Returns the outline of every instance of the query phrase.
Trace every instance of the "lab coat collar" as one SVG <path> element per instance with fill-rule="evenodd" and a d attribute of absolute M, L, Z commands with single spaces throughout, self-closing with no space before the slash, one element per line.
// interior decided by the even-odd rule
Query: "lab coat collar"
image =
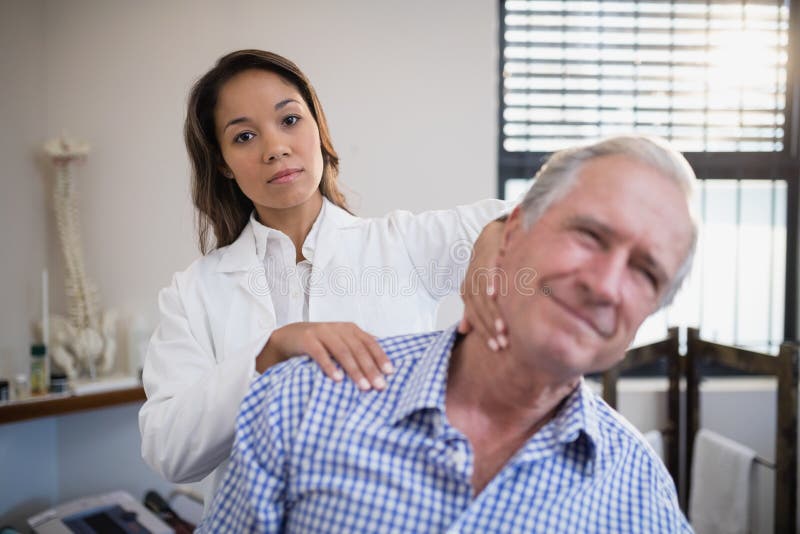
<path fill-rule="evenodd" d="M 352 225 L 359 221 L 359 217 L 351 214 L 342 208 L 333 203 L 325 197 L 323 197 L 323 202 L 325 205 L 326 227 L 329 222 L 331 227 L 342 228 Z"/>
<path fill-rule="evenodd" d="M 359 219 L 331 202 L 327 198 L 323 198 L 323 206 L 318 219 L 314 226 L 319 225 L 318 234 L 314 240 L 314 244 L 306 257 L 310 259 L 316 268 L 323 268 L 331 259 L 338 229 L 355 224 Z M 256 243 L 257 236 L 252 215 L 250 220 L 236 240 L 230 245 L 221 250 L 222 256 L 217 267 L 217 272 L 233 272 L 248 271 L 263 264 L 258 255 L 259 249 Z M 304 244 L 304 256 L 307 249 Z"/>
<path fill-rule="evenodd" d="M 316 238 L 308 241 L 313 244 L 313 248 L 307 251 L 304 243 L 303 252 L 305 257 L 311 261 L 314 271 L 320 272 L 325 268 L 332 258 L 337 246 L 341 244 L 339 231 L 356 225 L 360 219 L 331 202 L 323 196 L 323 207 L 320 213 L 320 221 L 314 226 L 318 226 Z"/>
<path fill-rule="evenodd" d="M 237 239 L 230 245 L 221 250 L 222 256 L 217 266 L 217 272 L 230 273 L 242 271 L 247 271 L 259 265 L 255 244 L 256 240 L 253 226 L 250 220 Z"/>

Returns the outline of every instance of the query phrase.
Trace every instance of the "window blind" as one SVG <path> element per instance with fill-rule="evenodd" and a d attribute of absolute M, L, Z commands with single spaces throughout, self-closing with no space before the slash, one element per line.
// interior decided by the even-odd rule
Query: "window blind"
<path fill-rule="evenodd" d="M 787 1 L 599 1 L 509 0 L 504 3 L 504 44 L 502 61 L 501 144 L 505 152 L 547 152 L 610 135 L 633 132 L 656 135 L 669 139 L 677 149 L 686 152 L 779 152 L 783 151 L 786 90 L 786 73 L 789 12 Z"/>

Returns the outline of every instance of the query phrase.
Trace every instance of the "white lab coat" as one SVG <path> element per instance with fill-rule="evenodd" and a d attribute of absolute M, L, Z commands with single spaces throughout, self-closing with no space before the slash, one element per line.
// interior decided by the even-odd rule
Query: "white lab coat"
<path fill-rule="evenodd" d="M 187 270 L 175 274 L 171 285 L 159 292 L 160 323 L 151 340 L 144 364 L 143 379 L 147 399 L 139 414 L 143 459 L 166 479 L 175 482 L 193 482 L 212 475 L 206 491 L 213 491 L 221 482 L 233 442 L 238 408 L 255 373 L 255 358 L 277 326 L 271 298 L 263 282 L 263 261 L 257 257 L 252 225 L 248 224 L 234 244 L 215 250 L 192 263 Z M 434 329 L 438 299 L 457 290 L 467 266 L 472 244 L 486 223 L 510 209 L 510 204 L 497 200 L 486 200 L 467 206 L 418 214 L 398 210 L 383 218 L 361 219 L 329 203 L 320 224 L 314 253 L 308 308 L 310 321 L 350 321 L 376 336 L 382 336 Z"/>

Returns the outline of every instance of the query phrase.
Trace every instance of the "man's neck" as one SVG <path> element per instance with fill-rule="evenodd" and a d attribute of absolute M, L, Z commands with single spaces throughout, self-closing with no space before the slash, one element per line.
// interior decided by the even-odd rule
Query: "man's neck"
<path fill-rule="evenodd" d="M 490 352 L 475 333 L 466 335 L 453 349 L 448 372 L 446 395 L 446 413 L 451 424 L 465 435 L 473 448 L 475 459 L 472 483 L 477 496 L 520 447 L 555 415 L 561 403 L 575 388 L 579 379 L 557 380 L 525 367 L 522 362 L 527 361 L 509 350 Z"/>
<path fill-rule="evenodd" d="M 553 377 L 525 366 L 530 359 L 520 357 L 513 352 L 513 348 L 496 352 L 491 352 L 474 332 L 464 337 L 453 349 L 447 379 L 447 404 L 482 412 L 504 425 L 524 426 L 533 424 L 549 413 L 576 388 L 579 378 L 566 379 Z"/>

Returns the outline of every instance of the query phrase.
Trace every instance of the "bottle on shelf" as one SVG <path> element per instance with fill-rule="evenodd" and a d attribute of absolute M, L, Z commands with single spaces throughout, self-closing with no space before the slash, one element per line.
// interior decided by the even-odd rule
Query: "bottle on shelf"
<path fill-rule="evenodd" d="M 24 399 L 28 397 L 30 393 L 28 375 L 24 373 L 20 373 L 15 376 L 14 383 L 14 393 L 13 400 L 20 400 Z"/>
<path fill-rule="evenodd" d="M 48 393 L 49 389 L 49 372 L 47 364 L 47 353 L 46 346 L 42 344 L 35 344 L 31 346 L 31 362 L 30 385 L 30 391 L 31 395 L 40 395 Z"/>

